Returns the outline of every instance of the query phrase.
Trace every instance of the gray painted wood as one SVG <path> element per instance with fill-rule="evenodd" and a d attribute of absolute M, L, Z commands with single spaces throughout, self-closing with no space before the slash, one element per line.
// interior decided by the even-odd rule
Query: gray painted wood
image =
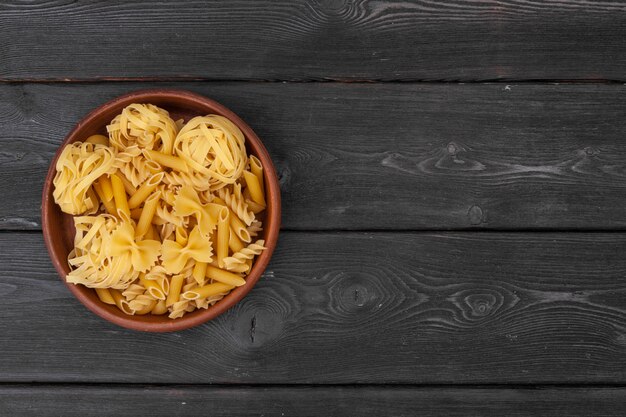
<path fill-rule="evenodd" d="M 49 162 L 64 136 L 89 110 L 122 93 L 149 87 L 172 87 L 192 90 L 221 101 L 243 117 L 257 132 L 270 151 L 281 178 L 284 229 L 300 230 L 341 229 L 557 229 L 625 229 L 626 149 L 624 142 L 626 103 L 623 85 L 471 84 L 401 84 L 163 83 L 110 83 L 104 84 L 0 85 L 0 175 L 4 198 L 0 199 L 0 229 L 40 229 L 40 192 Z"/>
<path fill-rule="evenodd" d="M 29 416 L 98 416 L 102 414 L 133 417 L 148 413 L 152 416 L 274 416 L 278 417 L 335 416 L 438 416 L 445 417 L 488 416 L 533 417 L 543 415 L 552 417 L 623 416 L 623 406 L 626 401 L 626 390 L 615 388 L 546 388 L 536 389 L 444 388 L 379 387 L 240 387 L 177 386 L 161 387 L 131 386 L 0 386 L 0 414 L 14 417 Z"/>
<path fill-rule="evenodd" d="M 30 3 L 11 1 L 0 4 L 0 80 L 149 78 L 162 77 L 221 79 L 317 80 L 323 79 L 376 80 L 626 79 L 626 4 L 622 1 L 502 1 L 498 2 L 396 1 L 228 1 L 191 1 L 179 2 L 143 1 L 109 2 L 103 0 L 89 3 L 55 0 Z"/>
<path fill-rule="evenodd" d="M 611 233 L 322 233 L 284 232 L 269 267 L 257 286 L 243 301 L 214 321 L 186 331 L 170 334 L 145 334 L 121 329 L 96 317 L 75 300 L 53 271 L 38 233 L 0 233 L 0 351 L 0 382 L 238 383 L 242 384 L 339 383 L 485 384 L 498 383 L 626 383 L 626 235 Z"/>

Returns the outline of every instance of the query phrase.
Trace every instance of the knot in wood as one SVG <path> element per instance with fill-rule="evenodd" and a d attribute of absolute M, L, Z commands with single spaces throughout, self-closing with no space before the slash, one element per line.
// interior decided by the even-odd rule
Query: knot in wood
<path fill-rule="evenodd" d="M 468 218 L 471 225 L 478 225 L 484 222 L 484 215 L 483 211 L 480 206 L 474 205 L 469 208 L 468 213 Z"/>

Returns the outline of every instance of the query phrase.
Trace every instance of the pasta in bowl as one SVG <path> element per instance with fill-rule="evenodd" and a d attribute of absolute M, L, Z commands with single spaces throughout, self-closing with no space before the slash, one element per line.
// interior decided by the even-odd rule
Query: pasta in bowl
<path fill-rule="evenodd" d="M 185 329 L 212 319 L 237 303 L 257 282 L 268 263 L 277 241 L 280 224 L 280 193 L 277 177 L 268 152 L 251 128 L 225 107 L 209 99 L 189 92 L 174 90 L 153 90 L 127 94 L 101 106 L 83 119 L 68 135 L 52 161 L 44 187 L 42 201 L 42 224 L 46 245 L 55 268 L 73 294 L 94 313 L 116 324 L 136 330 L 161 332 Z"/>

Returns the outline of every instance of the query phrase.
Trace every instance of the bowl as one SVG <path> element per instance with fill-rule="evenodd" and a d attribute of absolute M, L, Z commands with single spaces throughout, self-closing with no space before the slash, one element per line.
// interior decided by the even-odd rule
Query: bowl
<path fill-rule="evenodd" d="M 54 267 L 67 287 L 89 310 L 108 321 L 129 329 L 151 332 L 167 332 L 187 329 L 211 320 L 226 311 L 242 299 L 254 286 L 267 266 L 276 245 L 280 228 L 281 212 L 279 183 L 274 166 L 267 150 L 252 129 L 234 113 L 222 105 L 210 99 L 188 91 L 164 89 L 133 92 L 119 97 L 98 107 L 81 120 L 67 136 L 57 151 L 50 165 L 45 181 L 42 197 L 42 226 L 45 243 Z M 73 247 L 74 233 L 73 216 L 62 212 L 52 196 L 56 162 L 64 146 L 98 133 L 106 135 L 106 125 L 130 103 L 150 103 L 168 110 L 174 120 L 182 118 L 186 121 L 195 116 L 210 114 L 222 115 L 236 124 L 245 136 L 248 154 L 252 154 L 258 157 L 263 166 L 267 207 L 265 212 L 263 237 L 267 248 L 256 258 L 244 285 L 236 288 L 222 299 L 207 309 L 199 309 L 176 319 L 154 315 L 131 316 L 125 314 L 115 306 L 106 304 L 100 301 L 94 290 L 81 285 L 76 285 L 66 282 L 65 277 L 70 270 L 67 260 L 69 253 Z"/>

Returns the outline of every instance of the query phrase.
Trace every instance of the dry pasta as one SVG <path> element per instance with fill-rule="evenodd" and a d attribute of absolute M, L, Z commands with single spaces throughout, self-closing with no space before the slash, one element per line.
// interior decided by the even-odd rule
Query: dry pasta
<path fill-rule="evenodd" d="M 261 253 L 265 249 L 264 244 L 264 240 L 258 240 L 257 242 L 250 244 L 246 247 L 235 253 L 230 257 L 225 258 L 223 259 L 225 269 L 229 271 L 240 272 L 247 272 L 248 268 L 247 261 L 253 258 Z"/>
<path fill-rule="evenodd" d="M 253 155 L 247 156 L 244 136 L 234 123 L 222 116 L 212 115 L 194 117 L 186 123 L 173 120 L 167 111 L 151 104 L 130 104 L 107 125 L 108 136 L 96 134 L 65 147 L 57 160 L 53 197 L 63 212 L 74 215 L 75 234 L 74 247 L 67 258 L 71 270 L 65 279 L 71 283 L 94 288 L 100 300 L 130 315 L 154 314 L 177 318 L 197 309 L 208 309 L 235 288 L 244 284 L 254 259 L 265 249 L 264 240 L 257 238 L 263 229 L 259 216 L 266 207 L 262 162 Z"/>

